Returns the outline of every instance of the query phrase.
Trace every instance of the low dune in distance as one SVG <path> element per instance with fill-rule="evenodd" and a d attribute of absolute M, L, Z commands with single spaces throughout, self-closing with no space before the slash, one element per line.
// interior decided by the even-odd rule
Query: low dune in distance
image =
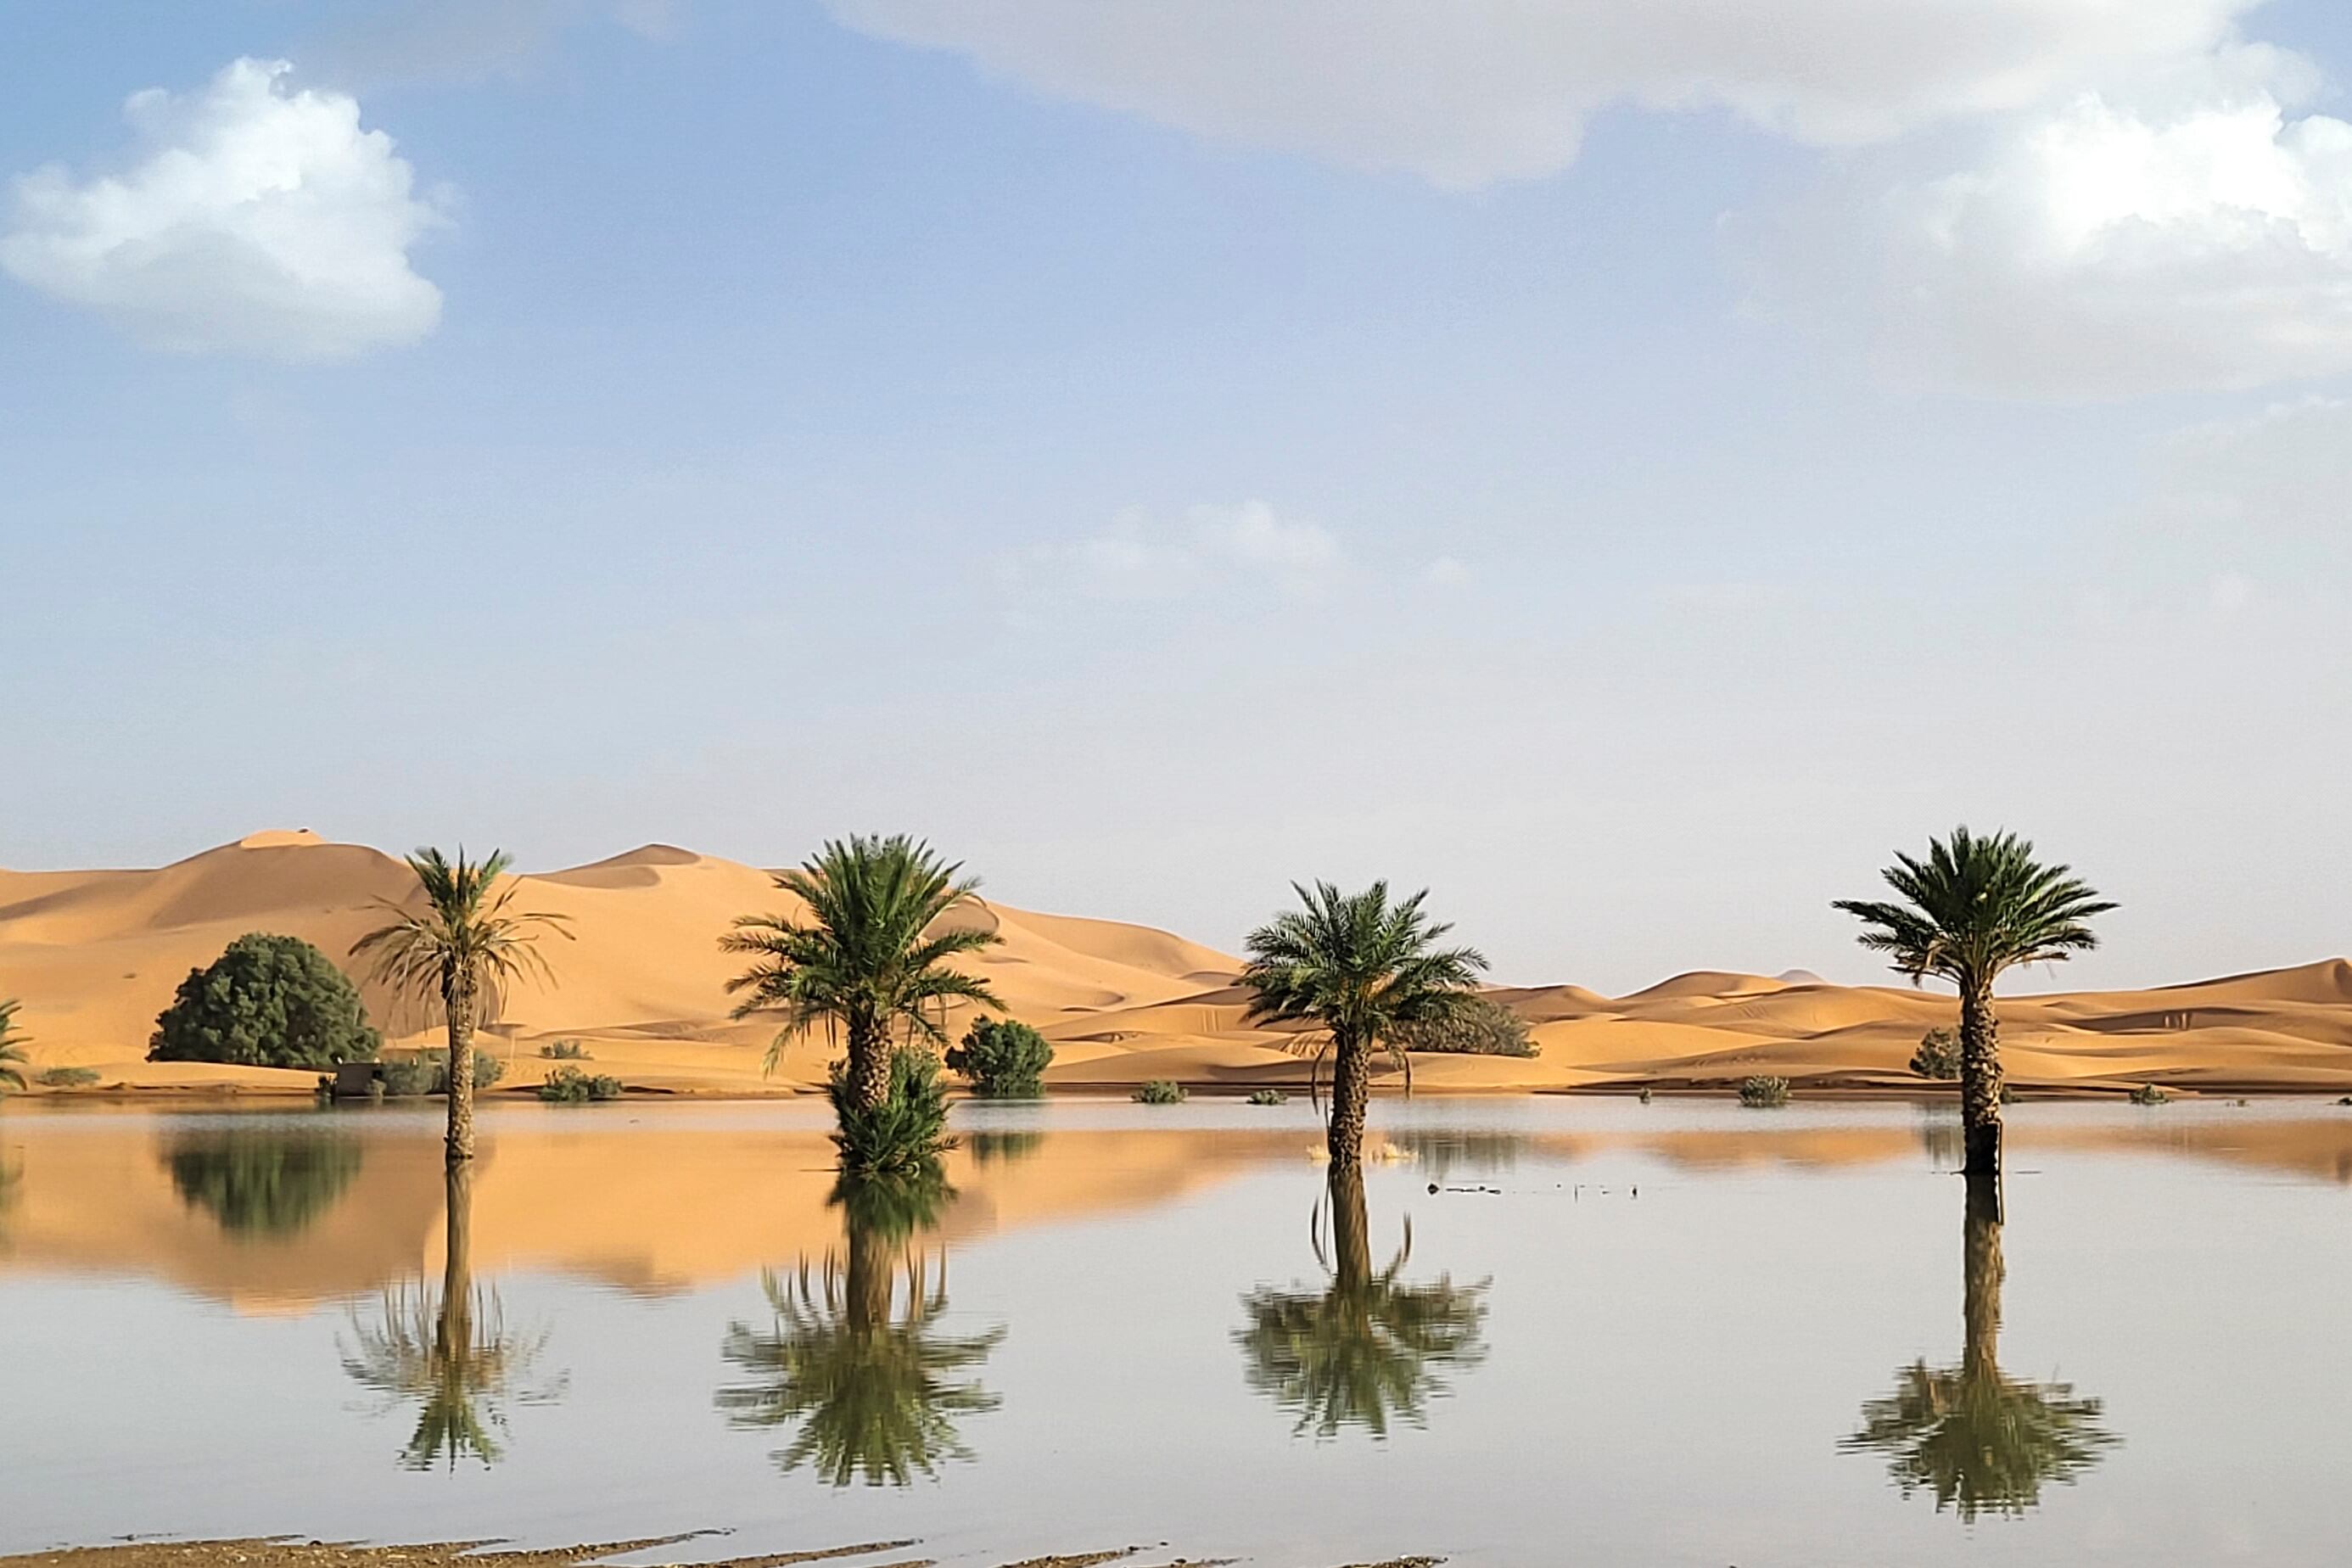
<path fill-rule="evenodd" d="M 415 886 L 400 860 L 366 847 L 325 842 L 307 832 L 268 832 L 152 870 L 0 872 L 0 995 L 19 997 L 33 1070 L 63 1065 L 96 1069 L 100 1091 L 309 1093 L 315 1074 L 144 1061 L 154 1018 L 185 975 L 247 931 L 301 936 L 356 973 L 348 949 Z M 551 1065 L 538 1051 L 555 1038 L 580 1040 L 597 1065 L 637 1089 L 711 1096 L 808 1092 L 822 1084 L 832 1047 L 821 1036 L 793 1045 L 772 1075 L 761 1070 L 772 1022 L 732 1019 L 724 984 L 742 966 L 717 941 L 739 914 L 797 911 L 767 870 L 656 844 L 583 867 L 521 877 L 517 907 L 563 914 L 575 939 L 546 944 L 558 984 L 520 985 L 482 1043 L 509 1060 L 500 1092 L 527 1091 Z M 1955 1020 L 1949 996 L 1896 986 L 1839 987 L 1800 971 L 1776 977 L 1696 970 L 1616 999 L 1569 984 L 1494 993 L 1531 1024 L 1537 1058 L 1416 1056 L 1415 1087 L 1441 1091 L 1721 1089 L 1753 1074 L 1780 1074 L 1804 1089 L 1917 1091 L 1906 1064 L 1924 1030 Z M 1019 910 L 990 900 L 958 917 L 986 923 L 1003 940 L 971 961 L 1017 1016 L 1056 1043 L 1049 1083 L 1066 1089 L 1120 1092 L 1159 1078 L 1213 1091 L 1307 1086 L 1313 1041 L 1247 1021 L 1234 957 L 1146 926 Z M 2352 963 L 2335 961 L 2145 991 L 2006 996 L 2001 1014 L 2006 1060 L 2021 1086 L 2046 1090 L 2120 1091 L 2146 1083 L 2208 1092 L 2352 1092 Z M 364 984 L 370 1013 L 395 1041 L 429 1044 L 432 1020 Z"/>

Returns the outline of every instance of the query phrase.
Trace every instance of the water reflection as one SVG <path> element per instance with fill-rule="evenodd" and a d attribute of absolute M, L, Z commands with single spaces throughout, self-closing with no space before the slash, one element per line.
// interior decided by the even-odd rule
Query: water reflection
<path fill-rule="evenodd" d="M 347 1136 L 287 1133 L 276 1130 L 262 1131 L 237 1131 L 185 1136 L 172 1142 L 163 1157 L 173 1186 L 183 1203 L 208 1213 L 224 1232 L 234 1237 L 290 1237 L 300 1233 L 331 1209 L 357 1176 L 363 1157 L 360 1141 Z"/>
<path fill-rule="evenodd" d="M 1501 1173 L 1514 1169 L 1533 1142 L 1524 1133 L 1453 1129 L 1402 1129 L 1388 1136 L 1388 1142 L 1421 1165 L 1433 1180 L 1443 1183 L 1456 1175 L 1483 1175 Z"/>
<path fill-rule="evenodd" d="M 1864 1405 L 1861 1429 L 1840 1444 L 1844 1450 L 1885 1455 L 1892 1480 L 1906 1498 L 1924 1489 L 1933 1493 L 1938 1512 L 1949 1506 L 1964 1522 L 1988 1512 L 2021 1517 L 2038 1504 L 2044 1484 L 2070 1484 L 2120 1440 L 2100 1426 L 2101 1401 L 2075 1395 L 2071 1384 L 2012 1380 L 1998 1365 L 2001 1288 L 2004 1275 L 1998 1182 L 1970 1179 L 1964 1230 L 1963 1352 L 1958 1365 L 1932 1371 L 1921 1361 L 1900 1373 L 1894 1391 Z"/>
<path fill-rule="evenodd" d="M 489 1467 L 503 1457 L 504 1402 L 553 1398 L 561 1387 L 527 1387 L 525 1381 L 546 1339 L 509 1331 L 497 1291 L 472 1279 L 472 1163 L 447 1170 L 445 1268 L 437 1299 L 421 1283 L 394 1285 L 383 1293 L 373 1323 L 354 1323 L 355 1343 L 344 1349 L 343 1368 L 356 1382 L 383 1397 L 387 1407 L 414 1402 L 417 1409 L 415 1426 L 400 1457 L 404 1468 L 425 1470 L 445 1461 L 453 1471 L 461 1457 Z"/>
<path fill-rule="evenodd" d="M 975 1131 L 965 1135 L 961 1141 L 976 1164 L 983 1166 L 993 1164 L 1011 1164 L 1034 1155 L 1042 1149 L 1045 1137 L 1043 1131 L 992 1130 Z"/>
<path fill-rule="evenodd" d="M 1244 1353 L 1248 1384 L 1297 1418 L 1293 1433 L 1334 1436 L 1344 1427 L 1358 1426 L 1384 1438 L 1393 1419 L 1424 1426 L 1427 1403 L 1447 1392 L 1444 1371 L 1482 1362 L 1486 1283 L 1456 1288 L 1447 1277 L 1413 1286 L 1398 1279 L 1411 1254 L 1410 1222 L 1402 1246 L 1386 1268 L 1375 1273 L 1371 1264 L 1369 1222 L 1361 1173 L 1334 1170 L 1326 1187 L 1331 1245 L 1324 1246 L 1324 1205 L 1319 1204 L 1311 1224 L 1317 1255 L 1332 1278 L 1321 1291 L 1286 1291 L 1263 1287 L 1243 1298 L 1248 1321 L 1234 1337 Z"/>
<path fill-rule="evenodd" d="M 958 1432 L 956 1418 L 995 1409 L 1000 1402 L 976 1381 L 957 1376 L 983 1363 L 1005 1336 L 1003 1326 L 974 1335 L 945 1334 L 938 1322 L 948 1308 L 945 1250 L 927 1251 L 919 1244 L 951 1193 L 935 1172 L 912 1180 L 844 1180 L 834 1192 L 844 1220 L 845 1245 L 813 1269 L 805 1257 L 792 1274 L 763 1269 L 762 1285 L 774 1316 L 771 1330 L 731 1324 L 721 1345 L 723 1357 L 751 1381 L 721 1388 L 716 1402 L 733 1426 L 749 1428 L 798 1426 L 789 1444 L 774 1457 L 787 1474 L 807 1466 L 831 1485 L 907 1486 L 918 1476 L 935 1477 L 940 1464 L 973 1457 Z"/>

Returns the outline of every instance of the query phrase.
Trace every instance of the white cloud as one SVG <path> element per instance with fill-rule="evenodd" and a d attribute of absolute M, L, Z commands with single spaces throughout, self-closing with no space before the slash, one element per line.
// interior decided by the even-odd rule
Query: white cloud
<path fill-rule="evenodd" d="M 1008 585 L 1079 594 L 1083 596 L 1123 600 L 1173 599 L 1220 584 L 1253 580 L 1291 594 L 1314 591 L 1342 561 L 1337 537 L 1318 523 L 1284 517 L 1263 500 L 1193 507 L 1172 523 L 1159 521 L 1138 509 L 1120 513 L 1105 531 L 1067 542 L 1037 546 L 1007 562 L 1003 574 Z"/>
<path fill-rule="evenodd" d="M 1588 118 L 1610 104 L 1726 110 L 1801 142 L 1829 144 L 1878 141 L 1946 118 L 2020 109 L 2101 72 L 2210 50 L 2257 0 L 825 0 L 845 24 L 882 37 L 961 52 L 987 69 L 1047 93 L 1134 114 L 1213 138 L 1311 153 L 1366 168 L 1404 170 L 1456 188 L 1552 174 L 1573 162 Z"/>
<path fill-rule="evenodd" d="M 1900 189 L 1888 204 L 1882 357 L 1894 378 L 2032 396 L 2101 397 L 2187 389 L 2232 389 L 2352 370 L 2352 122 L 2290 110 L 2309 88 L 2308 65 L 2278 50 L 2234 47 L 2128 88 L 2087 92 L 2004 127 L 1980 166 Z"/>
<path fill-rule="evenodd" d="M 383 132 L 362 129 L 358 101 L 341 93 L 287 89 L 288 63 L 238 59 L 200 92 L 178 97 L 155 89 L 133 95 L 124 111 L 144 143 L 139 160 L 123 174 L 79 182 L 65 169 L 50 166 L 17 181 L 12 226 L 0 239 L 0 270 L 50 296 L 93 310 L 147 345 L 184 352 L 229 352 L 287 359 L 330 359 L 422 339 L 438 323 L 441 292 L 411 268 L 408 250 L 443 217 L 434 204 L 413 194 L 413 173 Z"/>

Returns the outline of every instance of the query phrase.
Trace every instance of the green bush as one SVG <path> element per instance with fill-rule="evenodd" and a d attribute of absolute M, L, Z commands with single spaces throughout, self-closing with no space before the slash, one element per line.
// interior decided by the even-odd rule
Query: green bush
<path fill-rule="evenodd" d="M 1757 1075 L 1744 1079 L 1738 1089 L 1740 1104 L 1753 1108 L 1775 1108 L 1788 1105 L 1791 1097 L 1790 1086 L 1785 1078 L 1769 1075 Z"/>
<path fill-rule="evenodd" d="M 827 1089 L 839 1124 L 834 1136 L 844 1174 L 860 1178 L 916 1176 L 930 1168 L 954 1141 L 947 1135 L 948 1103 L 939 1061 L 924 1050 L 900 1049 L 892 1054 L 890 1091 L 881 1106 L 869 1110 L 857 1104 L 850 1088 L 845 1063 L 835 1063 Z"/>
<path fill-rule="evenodd" d="M 541 1047 L 538 1054 L 543 1058 L 565 1061 L 590 1060 L 593 1058 L 580 1040 L 565 1038 Z"/>
<path fill-rule="evenodd" d="M 94 1086 L 100 1081 L 101 1075 L 95 1069 L 79 1067 L 58 1066 L 44 1069 L 37 1075 L 37 1082 L 46 1088 L 72 1088 Z"/>
<path fill-rule="evenodd" d="M 2160 1087 L 2151 1084 L 2145 1084 L 2134 1089 L 2129 1097 L 2133 1104 L 2147 1106 L 2163 1105 L 2169 1102 L 2171 1096 Z"/>
<path fill-rule="evenodd" d="M 625 1089 L 620 1079 L 609 1075 L 590 1075 L 569 1066 L 553 1069 L 537 1090 L 541 1100 L 551 1103 L 581 1103 L 613 1100 L 621 1098 Z"/>
<path fill-rule="evenodd" d="M 1637 1098 L 1640 1103 L 1646 1104 L 1652 1103 L 1654 1097 L 1652 1087 L 1644 1086 L 1639 1090 Z"/>
<path fill-rule="evenodd" d="M 1949 1028 L 1939 1027 L 1927 1030 L 1909 1063 L 1909 1069 L 1919 1078 L 1942 1081 L 1956 1080 L 1960 1075 L 1960 1044 L 1957 1032 Z"/>
<path fill-rule="evenodd" d="M 1172 1080 L 1162 1079 L 1147 1082 L 1134 1091 L 1131 1098 L 1137 1102 L 1152 1105 L 1162 1105 L 1181 1102 L 1188 1098 L 1187 1089 Z"/>
<path fill-rule="evenodd" d="M 1540 1054 L 1529 1037 L 1528 1024 L 1502 1004 L 1483 994 L 1467 994 L 1433 1019 L 1398 1026 L 1391 1042 L 1409 1051 L 1457 1054 L 1485 1054 L 1531 1059 Z"/>
<path fill-rule="evenodd" d="M 944 1064 L 964 1079 L 976 1095 L 990 1098 L 1036 1098 L 1043 1093 L 1042 1075 L 1054 1059 L 1054 1047 L 1034 1027 L 1015 1021 L 982 1018 L 971 1025 L 959 1047 L 947 1050 Z"/>
<path fill-rule="evenodd" d="M 1247 1097 L 1246 1103 L 1255 1106 L 1277 1106 L 1286 1103 L 1287 1096 L 1282 1089 L 1268 1088 L 1255 1091 Z"/>
<path fill-rule="evenodd" d="M 383 1087 L 386 1097 L 397 1098 L 444 1095 L 448 1091 L 447 1052 L 444 1049 L 419 1051 L 408 1056 L 387 1058 L 384 1062 Z M 503 1062 L 490 1053 L 477 1049 L 473 1057 L 473 1087 L 478 1090 L 494 1085 L 503 1075 Z"/>
<path fill-rule="evenodd" d="M 154 1061 L 198 1061 L 263 1067 L 315 1068 L 376 1058 L 382 1038 L 369 1023 L 357 989 L 321 951 L 298 938 L 256 932 L 240 936 L 207 968 L 192 970 L 157 1021 L 147 1057 Z"/>

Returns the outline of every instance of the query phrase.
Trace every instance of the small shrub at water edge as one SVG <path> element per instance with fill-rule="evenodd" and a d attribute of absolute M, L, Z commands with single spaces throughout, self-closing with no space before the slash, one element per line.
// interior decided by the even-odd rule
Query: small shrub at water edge
<path fill-rule="evenodd" d="M 2145 1084 L 2134 1089 L 2129 1097 L 2133 1104 L 2147 1106 L 2161 1105 L 2168 1102 L 2171 1096 L 2160 1087 L 2151 1084 Z"/>
<path fill-rule="evenodd" d="M 36 1081 L 45 1088 L 71 1088 L 94 1086 L 100 1081 L 100 1074 L 94 1068 L 60 1066 L 45 1069 L 38 1074 Z"/>
<path fill-rule="evenodd" d="M 383 1079 L 385 1095 L 395 1099 L 446 1094 L 448 1088 L 446 1050 L 425 1050 L 405 1058 L 391 1058 L 384 1059 Z M 474 1054 L 473 1087 L 478 1090 L 490 1087 L 503 1075 L 503 1063 L 488 1052 L 478 1050 Z"/>
<path fill-rule="evenodd" d="M 900 1049 L 892 1056 L 890 1090 L 881 1105 L 869 1110 L 856 1103 L 844 1063 L 835 1063 L 827 1089 L 839 1124 L 834 1136 L 844 1173 L 856 1177 L 911 1176 L 929 1169 L 954 1141 L 947 1135 L 948 1102 L 939 1060 L 921 1049 Z"/>
<path fill-rule="evenodd" d="M 1187 1099 L 1187 1092 L 1183 1087 L 1173 1081 L 1162 1079 L 1147 1082 L 1135 1090 L 1131 1098 L 1137 1102 L 1152 1105 L 1162 1105 L 1178 1103 Z"/>
<path fill-rule="evenodd" d="M 1909 1069 L 1919 1078 L 1934 1080 L 1955 1080 L 1960 1075 L 1960 1045 L 1957 1032 L 1949 1028 L 1939 1027 L 1927 1030 L 1909 1062 Z"/>
<path fill-rule="evenodd" d="M 617 1100 L 623 1095 L 624 1087 L 620 1079 L 609 1075 L 590 1075 L 569 1066 L 554 1068 L 538 1089 L 538 1096 L 544 1102 L 571 1104 Z"/>
<path fill-rule="evenodd" d="M 1646 1105 L 1653 1102 L 1654 1095 L 1651 1088 L 1645 1086 L 1639 1090 L 1638 1097 L 1639 1102 Z"/>
<path fill-rule="evenodd" d="M 1268 1088 L 1255 1091 L 1247 1097 L 1246 1103 L 1255 1106 L 1277 1106 L 1286 1103 L 1287 1095 L 1280 1089 Z"/>
<path fill-rule="evenodd" d="M 1052 1063 L 1055 1048 L 1034 1027 L 1015 1021 L 982 1018 L 971 1025 L 959 1046 L 945 1052 L 945 1065 L 964 1079 L 976 1095 L 988 1098 L 1037 1098 L 1043 1094 L 1042 1074 Z"/>
<path fill-rule="evenodd" d="M 1775 1108 L 1788 1105 L 1791 1097 L 1790 1084 L 1786 1079 L 1776 1076 L 1760 1075 L 1748 1078 L 1739 1085 L 1738 1099 L 1743 1105 L 1754 1108 Z"/>
<path fill-rule="evenodd" d="M 540 1048 L 539 1055 L 543 1058 L 563 1061 L 577 1061 L 593 1059 L 592 1056 L 580 1040 L 566 1038 L 556 1040 Z"/>

